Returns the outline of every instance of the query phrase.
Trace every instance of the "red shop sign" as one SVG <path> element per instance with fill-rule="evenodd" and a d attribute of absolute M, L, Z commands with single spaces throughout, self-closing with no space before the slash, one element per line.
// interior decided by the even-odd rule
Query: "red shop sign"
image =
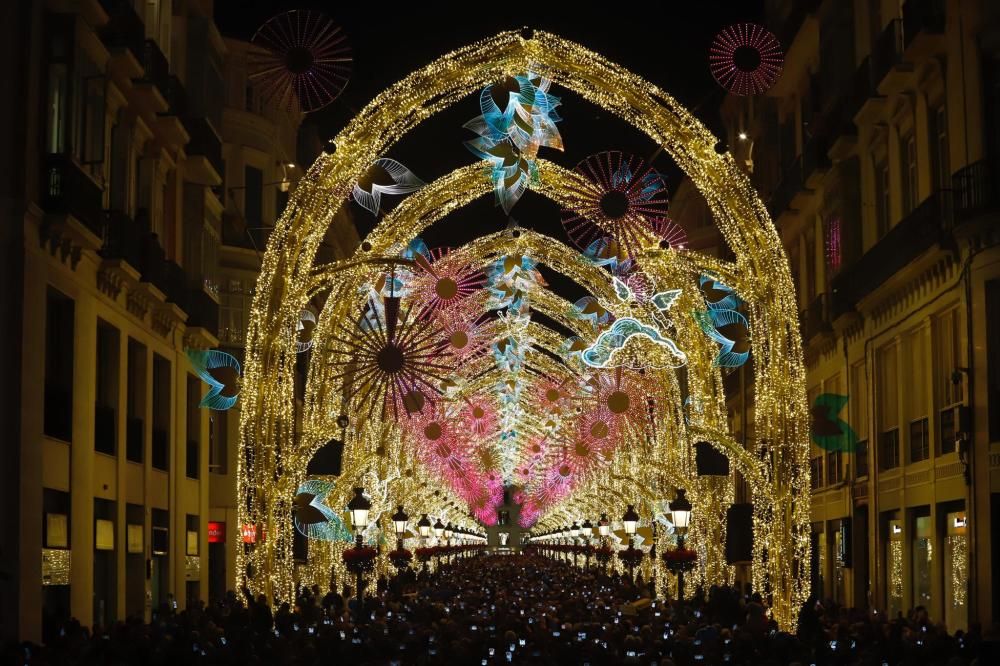
<path fill-rule="evenodd" d="M 207 529 L 208 543 L 225 543 L 226 539 L 226 523 L 218 521 L 209 521 L 207 524 Z"/>
<path fill-rule="evenodd" d="M 252 544 L 256 543 L 257 537 L 257 526 L 253 524 L 245 524 L 241 526 L 242 542 Z"/>

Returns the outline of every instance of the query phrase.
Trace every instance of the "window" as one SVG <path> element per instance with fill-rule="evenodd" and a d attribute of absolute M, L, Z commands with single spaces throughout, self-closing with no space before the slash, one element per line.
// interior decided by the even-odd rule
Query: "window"
<path fill-rule="evenodd" d="M 210 441 L 209 456 L 209 470 L 214 473 L 223 474 L 228 473 L 228 411 L 220 411 L 210 410 L 209 415 L 209 437 Z"/>
<path fill-rule="evenodd" d="M 910 423 L 909 437 L 910 453 L 910 463 L 917 462 L 928 459 L 930 448 L 928 418 L 921 418 Z"/>
<path fill-rule="evenodd" d="M 869 472 L 868 457 L 868 440 L 862 440 L 857 443 L 854 456 L 855 460 L 856 477 L 858 478 L 867 477 Z"/>
<path fill-rule="evenodd" d="M 890 191 L 889 170 L 886 162 L 883 160 L 875 164 L 875 193 L 876 227 L 878 239 L 882 237 L 888 232 L 890 225 Z"/>
<path fill-rule="evenodd" d="M 97 327 L 96 367 L 96 395 L 94 445 L 95 451 L 116 456 L 117 448 L 117 422 L 119 362 L 120 348 L 118 330 L 100 320 Z"/>
<path fill-rule="evenodd" d="M 69 442 L 72 438 L 72 397 L 74 352 L 73 348 L 74 332 L 74 301 L 51 287 L 47 289 L 45 340 L 44 432 L 47 436 Z"/>
<path fill-rule="evenodd" d="M 254 87 L 249 81 L 245 87 L 245 110 L 254 114 L 257 110 L 256 97 Z"/>
<path fill-rule="evenodd" d="M 242 347 L 244 343 L 246 329 L 246 319 L 253 297 L 253 290 L 252 286 L 239 279 L 229 279 L 220 286 L 219 333 L 220 341 L 228 345 Z"/>
<path fill-rule="evenodd" d="M 201 411 L 199 407 L 202 385 L 201 380 L 191 375 L 187 375 L 187 390 L 186 394 L 187 410 L 186 422 L 187 428 L 185 464 L 185 470 L 187 478 L 199 479 L 200 462 L 201 424 Z"/>
<path fill-rule="evenodd" d="M 103 75 L 89 76 L 83 80 L 83 102 L 82 135 L 79 142 L 81 147 L 80 161 L 84 164 L 100 164 L 104 162 L 105 156 L 105 131 L 106 127 L 105 108 L 105 80 Z"/>
<path fill-rule="evenodd" d="M 834 485 L 838 483 L 842 480 L 843 472 L 841 465 L 841 457 L 840 452 L 834 451 L 826 453 L 827 485 Z"/>
<path fill-rule="evenodd" d="M 822 456 L 815 456 L 810 461 L 810 478 L 812 491 L 820 488 L 823 484 L 823 460 Z"/>
<path fill-rule="evenodd" d="M 899 441 L 899 431 L 897 427 L 879 434 L 879 464 L 880 470 L 889 470 L 899 467 L 900 462 Z"/>
<path fill-rule="evenodd" d="M 899 403 L 897 367 L 897 345 L 890 345 L 879 350 L 876 357 L 876 367 L 877 395 L 879 399 L 877 419 L 879 438 L 879 469 L 889 469 L 899 465 L 899 452 L 898 448 L 899 432 Z"/>
<path fill-rule="evenodd" d="M 134 340 L 129 339 L 127 357 L 127 395 L 126 452 L 126 459 L 131 462 L 142 463 L 144 459 L 145 447 L 145 422 L 147 365 L 146 360 L 146 347 Z"/>
<path fill-rule="evenodd" d="M 900 387 L 904 404 L 904 410 L 900 425 L 909 422 L 909 463 L 929 458 L 929 433 L 927 429 L 928 415 L 930 410 L 928 392 L 931 380 L 929 364 L 927 359 L 928 331 L 926 327 L 916 329 L 903 337 L 901 350 L 905 353 L 900 366 L 901 382 Z"/>
<path fill-rule="evenodd" d="M 254 167 L 246 166 L 244 176 L 244 216 L 247 228 L 254 229 L 263 226 L 263 171 Z"/>
<path fill-rule="evenodd" d="M 861 362 L 850 367 L 850 378 L 849 401 L 848 406 L 850 423 L 860 439 L 867 439 L 869 426 L 868 419 L 868 388 L 865 363 Z"/>
<path fill-rule="evenodd" d="M 930 111 L 929 118 L 930 122 L 931 154 L 934 184 L 935 189 L 951 189 L 950 159 L 948 137 L 947 119 L 944 105 Z"/>
<path fill-rule="evenodd" d="M 959 326 L 960 319 L 958 309 L 953 309 L 935 318 L 933 330 L 935 353 L 935 380 L 940 398 L 939 406 L 943 407 L 960 403 L 964 398 L 963 387 L 964 381 L 954 381 L 953 373 L 960 367 L 965 366 L 960 349 L 961 332 Z"/>
<path fill-rule="evenodd" d="M 47 117 L 46 150 L 50 153 L 62 153 L 66 151 L 68 143 L 67 130 L 67 122 L 69 89 L 68 66 L 64 63 L 50 63 L 48 70 L 48 96 L 46 110 Z"/>
<path fill-rule="evenodd" d="M 956 379 L 956 368 L 964 365 L 959 347 L 960 335 L 958 309 L 952 309 L 935 318 L 932 332 L 934 347 L 934 379 L 936 387 L 936 405 L 939 415 L 939 435 L 938 446 L 939 454 L 951 453 L 956 450 L 956 438 L 959 425 L 956 421 L 956 406 L 960 405 L 964 399 L 964 383 L 966 379 L 964 375 L 958 374 Z"/>
<path fill-rule="evenodd" d="M 46 46 L 46 55 L 48 63 L 46 89 L 46 110 L 45 147 L 48 153 L 67 153 L 71 145 L 70 129 L 71 101 L 71 84 L 69 64 L 72 53 L 73 24 L 70 17 L 56 16 L 48 16 L 46 29 L 50 33 Z"/>
<path fill-rule="evenodd" d="M 169 361 L 159 356 L 154 354 L 153 369 L 153 395 L 152 454 L 151 463 L 154 468 L 164 471 L 169 471 L 169 450 L 171 401 L 171 366 Z"/>
<path fill-rule="evenodd" d="M 1000 345 L 990 343 L 987 347 L 987 387 L 989 435 L 991 442 L 1000 441 Z M 1000 339 L 1000 280 L 988 280 L 985 285 L 986 317 L 986 339 L 992 341 Z"/>
<path fill-rule="evenodd" d="M 903 190 L 902 195 L 902 213 L 905 217 L 916 207 L 918 192 L 918 175 L 915 137 L 911 134 L 902 139 L 902 184 Z"/>

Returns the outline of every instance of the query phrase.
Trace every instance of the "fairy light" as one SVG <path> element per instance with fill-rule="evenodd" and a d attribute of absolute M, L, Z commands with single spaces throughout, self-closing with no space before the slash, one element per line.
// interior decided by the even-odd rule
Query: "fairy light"
<path fill-rule="evenodd" d="M 773 593 L 773 616 L 783 628 L 794 628 L 796 611 L 810 594 L 807 567 L 792 562 L 809 562 L 808 413 L 794 290 L 781 242 L 758 195 L 729 155 L 715 153 L 716 138 L 666 93 L 582 47 L 547 33 L 504 33 L 443 56 L 380 94 L 343 130 L 301 180 L 268 242 L 250 316 L 241 409 L 241 435 L 246 453 L 238 460 L 239 523 L 259 524 L 265 536 L 248 553 L 238 552 L 236 569 L 253 591 L 288 600 L 294 592 L 295 571 L 291 550 L 291 501 L 313 453 L 333 436 L 345 441 L 343 471 L 327 501 L 332 508 L 342 509 L 350 487 L 358 484 L 372 493 L 374 523 L 389 531 L 388 517 L 399 502 L 469 528 L 476 525 L 456 499 L 454 480 L 426 474 L 413 438 L 395 420 L 363 420 L 327 362 L 339 323 L 355 318 L 362 288 L 399 261 L 399 253 L 426 227 L 493 189 L 481 163 L 459 168 L 411 194 L 379 222 L 353 258 L 330 266 L 315 266 L 317 251 L 330 223 L 366 169 L 417 124 L 489 84 L 526 71 L 538 72 L 626 121 L 664 147 L 704 195 L 736 261 L 730 265 L 695 253 L 660 248 L 652 239 L 635 250 L 636 258 L 657 289 L 680 288 L 679 313 L 699 307 L 698 274 L 712 269 L 744 298 L 751 335 L 759 441 L 746 453 L 726 437 L 712 442 L 727 451 L 738 471 L 761 482 L 754 485 L 754 584 Z M 619 515 L 630 502 L 648 516 L 659 497 L 685 486 L 696 512 L 688 540 L 699 551 L 699 567 L 691 577 L 706 582 L 724 581 L 729 574 L 717 546 L 724 541 L 724 508 L 732 496 L 732 479 L 693 484 L 692 430 L 726 432 L 722 375 L 711 363 L 718 350 L 688 317 L 676 317 L 670 334 L 689 361 L 684 370 L 650 368 L 646 377 L 655 390 L 641 389 L 638 398 L 654 398 L 642 418 L 622 419 L 620 441 L 609 458 L 573 482 L 572 491 L 551 505 L 536 505 L 526 492 L 525 509 L 536 513 L 540 530 L 558 519 L 600 514 Z M 617 317 L 632 316 L 649 324 L 657 314 L 647 302 L 618 303 L 609 274 L 556 240 L 521 230 L 517 237 L 501 233 L 448 254 L 473 270 L 512 252 L 524 253 L 575 280 Z M 533 190 L 567 209 L 578 210 L 584 177 L 539 158 Z M 295 378 L 296 329 L 301 309 L 316 296 L 327 299 L 316 324 L 304 400 L 297 404 Z M 546 289 L 532 293 L 531 309 L 554 313 L 558 322 L 581 336 L 594 335 L 588 324 L 565 316 L 567 305 Z M 582 367 L 527 349 L 525 363 L 547 378 L 582 377 Z M 459 377 L 453 398 L 498 381 L 485 356 L 468 365 L 487 368 L 484 378 Z M 468 504 L 481 521 L 500 487 L 488 478 L 474 482 L 483 491 Z M 531 441 L 548 429 L 536 405 L 524 405 L 522 421 Z M 529 323 L 533 344 L 557 354 L 562 338 Z M 338 580 L 345 580 L 338 552 L 345 546 L 334 542 L 326 547 Z M 685 422 L 682 404 L 693 395 L 700 405 Z M 559 433 L 570 434 L 575 415 L 560 420 Z M 533 488 L 550 465 L 540 465 L 526 487 Z M 497 339 L 496 324 L 484 324 L 484 337 Z"/>
<path fill-rule="evenodd" d="M 968 578 L 968 544 L 967 537 L 963 534 L 947 536 L 947 546 L 950 553 L 950 577 L 952 598 L 951 603 L 953 607 L 960 607 L 965 606 L 967 600 Z"/>
<path fill-rule="evenodd" d="M 900 539 L 889 540 L 888 548 L 889 552 L 889 593 L 890 599 L 897 599 L 902 603 L 904 582 L 903 579 L 903 544 Z"/>

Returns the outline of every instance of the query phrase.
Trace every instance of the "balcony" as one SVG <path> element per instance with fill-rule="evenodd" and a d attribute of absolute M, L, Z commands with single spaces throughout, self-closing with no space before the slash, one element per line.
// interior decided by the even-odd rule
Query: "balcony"
<path fill-rule="evenodd" d="M 831 332 L 829 299 L 827 294 L 823 293 L 816 296 L 810 303 L 806 309 L 801 312 L 801 324 L 803 341 L 808 344 L 814 337 Z"/>
<path fill-rule="evenodd" d="M 180 80 L 176 75 L 170 75 L 167 85 L 168 89 L 166 97 L 168 104 L 168 114 L 184 118 L 188 112 L 188 100 L 186 90 Z"/>
<path fill-rule="evenodd" d="M 186 147 L 186 152 L 189 157 L 203 157 L 214 170 L 216 175 L 213 179 L 209 173 L 207 179 L 218 181 L 224 172 L 222 153 L 222 141 L 210 122 L 205 117 L 189 117 L 184 119 L 184 125 L 190 136 L 190 140 Z"/>
<path fill-rule="evenodd" d="M 916 57 L 925 57 L 945 52 L 944 34 L 946 23 L 946 0 L 907 0 L 903 5 L 903 21 L 904 50 Z"/>
<path fill-rule="evenodd" d="M 100 252 L 101 256 L 106 259 L 113 260 L 119 259 L 125 261 L 138 271 L 143 269 L 144 249 L 150 233 L 148 226 L 133 220 L 126 214 L 117 210 L 106 210 L 104 214 L 103 245 Z"/>
<path fill-rule="evenodd" d="M 792 4 L 787 17 L 782 21 L 780 26 L 776 32 L 776 35 L 782 45 L 787 49 L 791 45 L 803 24 L 808 16 L 816 11 L 821 3 L 820 0 L 798 0 Z"/>
<path fill-rule="evenodd" d="M 873 79 L 871 57 L 867 56 L 862 62 L 855 73 L 852 84 L 848 105 L 848 110 L 846 114 L 852 123 L 854 118 L 860 110 L 867 99 L 871 96 L 875 86 Z"/>
<path fill-rule="evenodd" d="M 926 251 L 936 246 L 950 246 L 953 215 L 951 191 L 939 191 L 928 198 L 892 229 L 852 265 L 837 275 L 832 281 L 835 308 L 834 317 L 843 314 Z"/>
<path fill-rule="evenodd" d="M 167 100 L 170 93 L 170 85 L 169 64 L 166 58 L 155 41 L 147 39 L 144 43 L 142 60 L 143 74 L 141 78 L 136 81 L 136 89 L 144 94 L 144 103 L 153 111 L 161 113 L 167 110 Z"/>
<path fill-rule="evenodd" d="M 829 143 L 826 136 L 820 135 L 811 137 L 804 147 L 801 158 L 802 172 L 801 170 L 803 180 L 807 183 L 812 179 L 814 175 L 821 175 L 829 170 L 831 163 L 828 154 Z"/>
<path fill-rule="evenodd" d="M 996 211 L 1000 206 L 1000 172 L 990 160 L 982 160 L 967 166 L 954 174 L 952 179 L 955 214 L 956 220 L 960 222 L 966 222 L 974 218 Z"/>
<path fill-rule="evenodd" d="M 903 42 L 902 20 L 893 18 L 888 24 L 876 40 L 872 47 L 871 58 L 872 78 L 877 85 L 894 66 L 902 62 L 904 49 Z"/>
<path fill-rule="evenodd" d="M 801 157 L 797 157 L 795 161 L 783 172 L 782 178 L 778 186 L 771 196 L 768 205 L 771 216 L 776 219 L 789 208 L 794 197 L 803 187 L 803 177 Z"/>
<path fill-rule="evenodd" d="M 107 48 L 111 51 L 126 50 L 131 53 L 137 63 L 144 63 L 145 35 L 145 28 L 142 20 L 133 9 L 133 3 L 128 0 L 100 0 L 100 3 L 109 17 L 109 21 L 100 29 L 100 37 Z"/>
<path fill-rule="evenodd" d="M 219 304 L 202 287 L 188 289 L 186 302 L 182 307 L 188 315 L 187 323 L 188 327 L 202 327 L 211 333 L 213 337 L 218 337 L 219 311 Z"/>
<path fill-rule="evenodd" d="M 165 260 L 163 263 L 162 271 L 158 276 L 159 283 L 154 283 L 157 288 L 165 294 L 168 302 L 173 303 L 183 310 L 187 300 L 187 281 L 186 276 L 183 270 L 175 261 Z"/>
<path fill-rule="evenodd" d="M 49 154 L 44 161 L 43 186 L 43 207 L 46 213 L 71 215 L 82 223 L 97 237 L 101 237 L 103 232 L 102 207 L 102 189 L 69 155 L 59 154 Z"/>

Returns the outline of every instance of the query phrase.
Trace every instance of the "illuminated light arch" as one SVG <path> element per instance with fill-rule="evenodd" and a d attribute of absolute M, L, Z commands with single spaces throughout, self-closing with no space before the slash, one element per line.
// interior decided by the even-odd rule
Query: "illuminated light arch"
<path fill-rule="evenodd" d="M 792 281 L 781 243 L 761 201 L 730 156 L 715 153 L 716 138 L 666 94 L 636 76 L 577 45 L 543 32 L 526 39 L 516 33 L 505 33 L 446 55 L 383 92 L 335 138 L 336 152 L 319 158 L 299 184 L 285 213 L 272 234 L 264 259 L 249 326 L 240 432 L 249 455 L 240 461 L 240 522 L 262 523 L 270 538 L 248 556 L 238 553 L 239 570 L 253 590 L 284 597 L 292 590 L 291 543 L 282 531 L 291 497 L 280 495 L 292 484 L 274 479 L 295 439 L 293 399 L 294 324 L 311 288 L 314 257 L 328 225 L 365 169 L 419 122 L 504 76 L 532 68 L 640 129 L 671 155 L 705 197 L 736 260 L 735 271 L 743 288 L 753 335 L 760 448 L 774 463 L 756 497 L 754 586 L 772 590 L 774 616 L 782 627 L 794 627 L 796 610 L 808 595 L 809 516 L 808 422 L 802 353 Z M 378 233 L 367 240 L 357 259 L 389 255 L 389 245 Z M 719 395 L 718 374 L 697 378 L 696 395 Z M 458 196 L 441 210 L 444 215 L 468 203 Z M 321 410 L 321 391 L 306 398 L 311 409 Z M 336 414 L 335 396 L 327 395 L 331 403 L 326 409 Z M 760 555 L 766 547 L 769 555 L 766 565 Z"/>

